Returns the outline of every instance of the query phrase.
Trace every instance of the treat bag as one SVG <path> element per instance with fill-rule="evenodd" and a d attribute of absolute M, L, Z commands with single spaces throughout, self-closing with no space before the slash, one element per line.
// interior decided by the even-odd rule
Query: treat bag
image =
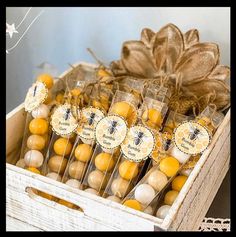
<path fill-rule="evenodd" d="M 141 103 L 142 96 L 144 89 L 144 81 L 142 80 L 136 80 L 131 77 L 125 77 L 125 78 L 119 81 L 119 90 L 133 94 Z"/>
<path fill-rule="evenodd" d="M 77 104 L 79 94 L 77 97 L 73 96 L 71 92 L 72 91 L 67 82 L 65 96 L 63 104 L 58 104 L 54 109 L 51 119 L 50 123 L 53 131 L 52 135 L 47 151 L 46 158 L 43 164 L 42 173 L 46 176 L 55 180 L 60 181 L 67 165 L 68 159 L 70 155 L 73 148 L 73 143 L 75 142 L 76 136 L 75 132 L 77 128 L 79 119 L 80 119 L 80 114 L 79 103 Z M 72 89 L 79 89 L 76 83 L 76 87 Z M 84 84 L 80 87 L 81 91 L 82 91 Z"/>
<path fill-rule="evenodd" d="M 55 96 L 54 92 L 52 93 L 53 89 L 57 83 L 50 71 L 46 72 L 44 68 L 41 68 L 41 71 L 39 68 L 36 74 L 36 80 L 33 84 L 29 89 L 26 96 L 24 104 L 25 111 L 27 112 L 25 124 L 25 128 L 23 138 L 21 149 L 20 158 L 16 164 L 16 166 L 20 167 L 25 168 L 33 172 L 40 174 L 43 162 L 44 162 L 48 144 L 50 140 L 51 133 L 51 129 L 49 125 L 49 120 L 51 112 L 52 106 L 52 101 Z"/>
<path fill-rule="evenodd" d="M 184 164 L 178 174 L 168 186 L 164 193 L 163 197 L 159 200 L 158 201 L 154 200 L 152 202 L 150 205 L 155 209 L 156 216 L 160 218 L 164 219 L 165 217 L 168 213 L 170 208 L 173 204 L 178 195 L 185 183 L 192 170 L 200 158 L 201 156 L 201 152 L 200 154 L 194 155 Z M 204 126 L 209 132 L 212 136 L 213 135 L 220 124 L 223 120 L 224 117 L 223 114 L 215 111 L 213 107 L 207 106 L 202 112 L 195 120 L 200 124 Z"/>
<path fill-rule="evenodd" d="M 95 129 L 97 124 L 101 119 L 105 117 L 106 113 L 106 108 L 104 108 L 100 102 L 95 104 L 96 107 L 93 107 L 95 101 L 99 101 L 98 98 L 103 98 L 101 99 L 107 103 L 105 104 L 110 104 L 111 97 L 110 90 L 104 89 L 100 91 L 100 96 L 96 93 L 92 93 L 90 103 L 87 107 L 84 107 L 81 111 L 81 118 L 78 127 L 76 131 L 77 137 L 72 151 L 65 171 L 63 177 L 62 181 L 70 186 L 76 187 L 77 188 L 81 188 L 81 183 L 85 173 L 86 169 L 88 166 L 95 148 Z"/>
<path fill-rule="evenodd" d="M 135 96 L 129 93 L 121 91 L 116 91 L 114 96 L 107 116 L 100 120 L 97 125 L 95 131 L 96 146 L 93 153 L 89 166 L 82 182 L 83 188 L 86 192 L 90 192 L 98 195 L 102 194 L 105 188 L 113 170 L 117 162 L 120 152 L 120 145 L 124 140 L 126 136 L 128 131 L 128 127 L 133 125 L 137 120 L 137 106 L 139 102 Z"/>
<path fill-rule="evenodd" d="M 169 111 L 167 118 L 164 123 L 164 126 L 161 132 L 157 133 L 156 138 L 156 143 L 155 148 L 151 156 L 152 160 L 152 163 L 151 161 L 150 166 L 155 165 L 159 163 L 161 158 L 165 157 L 165 156 L 173 145 L 172 140 L 174 129 L 180 124 L 185 121 L 187 121 L 191 119 L 191 117 L 177 113 L 173 111 Z"/>
<path fill-rule="evenodd" d="M 148 97 L 159 101 L 167 104 L 169 103 L 169 99 L 171 94 L 169 89 L 166 87 L 157 85 L 155 86 L 151 85 L 153 86 L 149 86 L 146 90 L 145 97 Z"/>
<path fill-rule="evenodd" d="M 160 131 L 162 127 L 163 122 L 166 114 L 168 110 L 168 108 L 166 104 L 157 100 L 147 97 L 145 97 L 140 109 L 139 110 L 139 116 L 143 125 L 146 126 L 154 131 Z"/>
<path fill-rule="evenodd" d="M 128 132 L 127 137 L 121 145 L 121 150 L 122 152 L 118 160 L 117 164 L 105 190 L 103 196 L 109 199 L 113 199 L 121 202 L 127 194 L 135 185 L 140 178 L 140 176 L 143 172 L 144 165 L 147 159 L 153 151 L 155 143 L 155 136 L 156 132 L 155 128 L 159 128 L 160 127 L 155 127 L 143 120 L 143 114 L 150 110 L 154 111 L 164 118 L 165 114 L 167 110 L 166 104 L 162 103 L 159 101 L 154 101 L 149 98 L 145 98 L 143 103 L 141 107 L 138 112 L 138 118 L 137 125 L 130 128 Z M 162 122 L 161 120 L 160 126 Z"/>

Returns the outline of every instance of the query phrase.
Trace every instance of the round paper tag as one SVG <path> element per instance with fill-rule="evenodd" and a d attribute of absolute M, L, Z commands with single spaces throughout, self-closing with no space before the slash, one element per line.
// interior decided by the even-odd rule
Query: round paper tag
<path fill-rule="evenodd" d="M 81 113 L 81 121 L 80 125 L 77 130 L 77 134 L 78 134 L 80 138 L 90 140 L 94 140 L 95 138 L 95 129 L 98 122 L 103 118 L 104 118 L 104 113 L 100 110 L 96 108 L 90 107 L 88 108 L 84 108 Z"/>
<path fill-rule="evenodd" d="M 99 121 L 97 124 L 95 132 L 95 137 L 99 145 L 106 149 L 113 149 L 119 146 L 124 140 L 126 136 L 127 132 L 127 125 L 125 121 L 120 116 L 114 115 L 108 115 Z"/>
<path fill-rule="evenodd" d="M 55 110 L 51 118 L 51 123 L 53 131 L 57 132 L 55 133 L 61 136 L 66 135 L 68 135 L 75 131 L 78 125 L 77 121 L 74 117 L 71 110 L 71 105 L 67 104 L 63 104 L 65 105 L 61 105 L 57 108 Z"/>
<path fill-rule="evenodd" d="M 124 141 L 121 145 L 121 149 L 123 153 L 126 158 L 132 161 L 139 162 L 148 158 L 151 154 L 155 146 L 155 140 L 153 135 L 151 131 L 147 128 L 143 126 L 139 125 L 138 126 L 134 126 L 130 128 Z"/>
<path fill-rule="evenodd" d="M 210 135 L 208 131 L 205 127 L 198 123 L 193 121 L 188 121 L 190 122 L 185 122 L 181 124 L 175 129 L 174 134 L 174 140 L 175 144 L 178 149 L 186 154 L 192 155 L 196 155 L 202 152 L 207 148 L 210 143 L 210 139 L 211 139 Z"/>
<path fill-rule="evenodd" d="M 24 106 L 26 111 L 30 112 L 36 108 L 45 101 L 48 95 L 48 90 L 45 85 L 44 83 L 37 81 L 30 87 L 28 91 L 24 102 Z"/>

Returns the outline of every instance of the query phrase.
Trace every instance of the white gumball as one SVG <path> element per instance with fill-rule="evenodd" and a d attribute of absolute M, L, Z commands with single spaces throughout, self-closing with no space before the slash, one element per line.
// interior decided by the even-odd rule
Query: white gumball
<path fill-rule="evenodd" d="M 86 144 L 91 145 L 95 142 L 94 141 L 92 138 L 91 140 L 89 139 L 80 138 L 83 143 Z"/>
<path fill-rule="evenodd" d="M 78 180 L 74 179 L 70 179 L 65 183 L 68 185 L 74 188 L 75 188 L 79 189 L 81 184 Z"/>
<path fill-rule="evenodd" d="M 148 205 L 154 198 L 155 196 L 155 190 L 148 184 L 142 184 L 138 186 L 135 191 L 135 199 L 141 203 L 144 204 Z"/>
<path fill-rule="evenodd" d="M 21 168 L 25 168 L 26 167 L 25 160 L 23 159 L 21 159 L 17 161 L 16 166 Z"/>
<path fill-rule="evenodd" d="M 156 213 L 156 217 L 163 219 L 167 216 L 168 213 L 170 208 L 172 207 L 168 205 L 164 205 L 162 206 L 158 209 Z"/>
<path fill-rule="evenodd" d="M 40 167 L 43 163 L 44 158 L 43 157 L 42 153 L 40 151 L 34 150 L 30 150 L 25 154 L 24 158 L 25 164 L 30 167 L 34 167 L 36 168 Z"/>
<path fill-rule="evenodd" d="M 191 156 L 192 155 L 186 154 L 181 151 L 176 147 L 173 147 L 171 151 L 171 155 L 177 159 L 181 164 L 185 163 Z"/>
<path fill-rule="evenodd" d="M 35 118 L 41 118 L 46 119 L 48 116 L 50 111 L 47 105 L 43 104 L 41 104 L 41 105 L 32 111 L 32 116 Z"/>
<path fill-rule="evenodd" d="M 119 203 L 121 202 L 121 199 L 116 196 L 108 196 L 106 199 Z"/>
<path fill-rule="evenodd" d="M 192 169 L 182 169 L 180 173 L 182 175 L 189 176 L 192 171 Z"/>
<path fill-rule="evenodd" d="M 47 177 L 60 182 L 61 180 L 61 176 L 58 174 L 54 172 L 51 172 L 46 175 Z"/>
<path fill-rule="evenodd" d="M 99 195 L 98 191 L 94 190 L 96 189 L 90 188 L 88 188 L 84 190 L 86 192 L 97 195 L 98 196 Z"/>
<path fill-rule="evenodd" d="M 143 212 L 148 214 L 153 215 L 153 208 L 150 206 L 146 207 L 146 208 Z"/>

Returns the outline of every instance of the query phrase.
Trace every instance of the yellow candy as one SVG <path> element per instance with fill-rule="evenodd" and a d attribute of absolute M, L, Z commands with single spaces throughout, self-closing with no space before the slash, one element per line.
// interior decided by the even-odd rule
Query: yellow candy
<path fill-rule="evenodd" d="M 178 191 L 180 191 L 185 183 L 187 179 L 187 176 L 181 175 L 180 175 L 175 178 L 174 179 L 172 182 L 172 189 Z"/>
<path fill-rule="evenodd" d="M 40 174 L 40 172 L 37 168 L 33 167 L 28 167 L 27 170 L 28 170 L 35 173 Z"/>
<path fill-rule="evenodd" d="M 81 90 L 78 88 L 74 88 L 74 89 L 70 91 L 72 95 L 73 96 L 77 97 L 78 96 L 81 94 Z"/>
<path fill-rule="evenodd" d="M 64 138 L 60 138 L 56 140 L 54 144 L 54 150 L 57 155 L 59 155 L 64 156 L 69 155 L 72 149 L 72 145 L 68 139 Z"/>
<path fill-rule="evenodd" d="M 48 132 L 48 123 L 45 119 L 37 118 L 31 121 L 29 125 L 29 129 L 32 134 L 39 135 L 43 135 Z"/>
<path fill-rule="evenodd" d="M 111 76 L 111 74 L 105 70 L 104 69 L 100 69 L 97 71 L 97 75 L 100 77 Z"/>
<path fill-rule="evenodd" d="M 162 116 L 161 112 L 155 109 L 150 109 L 148 110 L 147 110 L 143 113 L 142 118 L 146 122 L 149 127 L 155 127 L 153 126 L 157 127 L 156 126 L 160 127 L 162 123 Z"/>
<path fill-rule="evenodd" d="M 138 175 L 138 165 L 137 163 L 126 160 L 122 162 L 119 167 L 119 173 L 121 177 L 127 180 L 130 180 L 134 178 Z"/>
<path fill-rule="evenodd" d="M 90 160 L 92 153 L 92 147 L 90 145 L 86 144 L 80 144 L 76 147 L 75 152 L 75 156 L 77 160 L 84 162 L 88 162 Z"/>
<path fill-rule="evenodd" d="M 178 160 L 172 157 L 167 157 L 163 159 L 160 162 L 160 170 L 164 173 L 169 177 L 171 177 L 175 175 L 178 171 L 179 167 L 180 167 L 179 162 Z"/>
<path fill-rule="evenodd" d="M 37 135 L 32 135 L 28 137 L 27 142 L 27 147 L 32 150 L 42 150 L 45 146 L 45 138 L 41 136 Z"/>
<path fill-rule="evenodd" d="M 171 190 L 167 192 L 164 198 L 164 203 L 168 205 L 172 205 L 177 197 L 179 193 L 180 192 L 173 190 Z"/>
<path fill-rule="evenodd" d="M 126 102 L 119 102 L 115 103 L 112 107 L 111 112 L 115 114 L 119 115 L 126 119 L 127 118 L 128 118 L 132 115 L 133 111 L 133 107 L 129 104 Z"/>
<path fill-rule="evenodd" d="M 112 154 L 105 153 L 101 153 L 97 155 L 95 159 L 95 164 L 96 168 L 102 171 L 108 171 L 112 170 L 113 166 L 114 168 L 115 163 L 111 155 Z"/>
<path fill-rule="evenodd" d="M 123 205 L 139 211 L 143 210 L 142 209 L 142 206 L 141 205 L 137 200 L 131 199 L 130 200 L 126 200 Z"/>
<path fill-rule="evenodd" d="M 51 75 L 47 74 L 42 74 L 37 77 L 37 81 L 41 81 L 41 82 L 45 83 L 45 84 L 48 89 L 52 88 L 54 81 L 53 82 L 53 77 Z"/>
<path fill-rule="evenodd" d="M 64 95 L 62 93 L 58 93 L 60 94 L 57 94 L 56 98 L 55 98 L 58 103 L 62 104 L 64 101 Z"/>

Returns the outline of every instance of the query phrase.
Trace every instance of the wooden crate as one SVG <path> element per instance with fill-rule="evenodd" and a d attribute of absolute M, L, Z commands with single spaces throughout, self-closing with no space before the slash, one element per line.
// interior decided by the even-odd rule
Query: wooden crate
<path fill-rule="evenodd" d="M 129 208 L 83 191 L 72 188 L 64 184 L 20 168 L 14 165 L 18 159 L 20 150 L 26 114 L 22 104 L 7 115 L 6 120 L 6 188 L 6 208 L 7 215 L 29 225 L 33 226 L 37 229 L 48 231 L 56 230 L 57 231 L 102 230 L 106 231 L 110 230 L 117 231 L 121 230 L 146 231 L 157 231 L 176 230 L 180 231 L 189 230 L 197 230 L 212 202 L 220 186 L 229 167 L 230 153 L 230 109 L 228 112 L 213 138 L 211 144 L 201 157 L 171 208 L 168 214 L 164 220 L 155 217 Z M 81 207 L 83 211 L 74 210 L 39 196 L 31 192 L 29 188 L 34 188 L 71 202 Z M 72 72 L 72 68 L 61 75 L 62 78 Z M 76 71 L 79 67 L 80 63 L 73 65 Z M 95 65 L 85 64 L 89 66 Z"/>

